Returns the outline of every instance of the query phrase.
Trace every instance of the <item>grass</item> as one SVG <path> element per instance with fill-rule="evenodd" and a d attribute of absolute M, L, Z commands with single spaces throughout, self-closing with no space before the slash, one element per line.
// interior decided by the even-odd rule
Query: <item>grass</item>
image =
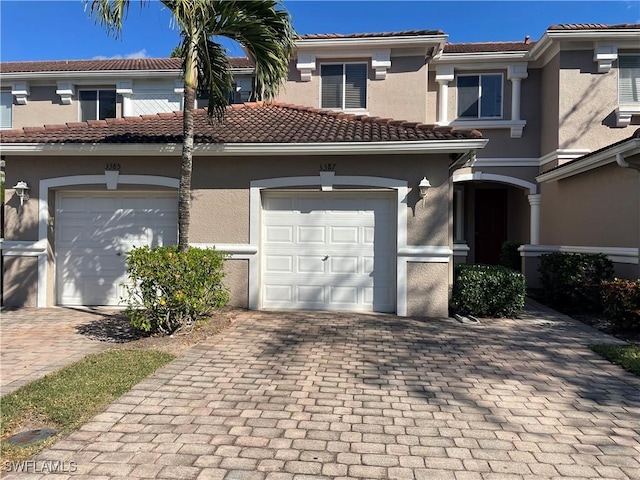
<path fill-rule="evenodd" d="M 160 367 L 173 360 L 174 356 L 170 354 L 146 350 L 123 350 L 115 349 L 88 356 L 81 360 L 24 386 L 0 399 L 0 453 L 4 464 L 8 462 L 19 462 L 27 459 L 52 444 L 60 437 L 73 431 L 105 408 L 117 398 Z M 44 427 L 56 429 L 57 435 L 42 442 L 27 446 L 15 446 L 5 442 L 6 438 L 23 430 Z"/>
<path fill-rule="evenodd" d="M 589 348 L 611 362 L 620 366 L 637 376 L 640 376 L 640 346 L 636 345 L 608 345 L 601 344 L 597 345 L 589 345 Z"/>

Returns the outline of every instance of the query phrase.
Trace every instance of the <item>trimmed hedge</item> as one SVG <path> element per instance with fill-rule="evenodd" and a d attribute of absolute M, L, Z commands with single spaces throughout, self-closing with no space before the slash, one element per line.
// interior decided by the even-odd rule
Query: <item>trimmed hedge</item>
<path fill-rule="evenodd" d="M 550 305 L 564 311 L 585 312 L 599 312 L 602 308 L 600 286 L 603 281 L 612 279 L 614 271 L 612 262 L 603 254 L 550 253 L 541 256 L 539 271 L 543 297 Z"/>
<path fill-rule="evenodd" d="M 634 281 L 621 279 L 613 279 L 615 280 L 602 282 L 601 287 L 603 305 L 606 316 L 612 320 L 615 331 L 640 331 L 640 279 Z"/>
<path fill-rule="evenodd" d="M 525 280 L 522 274 L 504 266 L 460 264 L 456 268 L 451 305 L 452 309 L 458 313 L 484 317 L 513 317 L 524 308 Z"/>
<path fill-rule="evenodd" d="M 128 307 L 126 311 L 134 327 L 143 331 L 170 334 L 183 328 L 193 326 L 197 321 L 207 317 L 217 308 L 224 306 L 229 300 L 228 292 L 222 282 L 224 274 L 223 267 L 225 256 L 222 252 L 210 249 L 191 248 L 186 252 L 179 251 L 177 246 L 148 248 L 147 246 L 134 249 L 127 254 L 127 271 L 131 283 L 125 286 L 128 296 L 126 300 Z"/>

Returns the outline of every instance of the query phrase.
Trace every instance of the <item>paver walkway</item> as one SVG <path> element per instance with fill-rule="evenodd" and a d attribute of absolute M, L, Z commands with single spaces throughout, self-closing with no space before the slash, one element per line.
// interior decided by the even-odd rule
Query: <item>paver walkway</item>
<path fill-rule="evenodd" d="M 88 326 L 95 323 L 97 319 L 103 319 L 107 321 L 113 312 L 108 310 L 87 310 L 64 308 L 51 308 L 47 309 L 25 308 L 25 309 L 2 311 L 0 315 L 0 393 L 4 395 L 13 391 L 21 386 L 88 355 L 108 348 L 109 344 L 81 333 L 83 326 Z"/>
<path fill-rule="evenodd" d="M 318 479 L 472 479 L 493 480 L 557 478 L 640 478 L 640 380 L 585 349 L 587 342 L 613 339 L 547 309 L 537 309 L 516 320 L 488 320 L 477 326 L 467 326 L 450 319 L 428 320 L 356 314 L 247 312 L 242 320 L 220 335 L 194 348 L 141 383 L 76 432 L 39 455 L 34 471 L 57 465 L 89 478 L 110 480 L 120 478 L 305 480 Z M 39 479 L 46 475 L 35 473 L 27 477 Z M 11 474 L 7 478 L 27 478 L 23 475 Z"/>

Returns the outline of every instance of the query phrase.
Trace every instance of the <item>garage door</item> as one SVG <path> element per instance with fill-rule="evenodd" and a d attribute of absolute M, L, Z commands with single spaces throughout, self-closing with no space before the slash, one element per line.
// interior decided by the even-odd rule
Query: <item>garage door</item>
<path fill-rule="evenodd" d="M 262 286 L 261 299 L 263 308 L 277 308 L 391 312 L 395 311 L 395 264 L 396 224 L 393 196 L 384 193 L 372 192 L 344 193 L 327 192 L 323 193 L 266 193 L 263 198 L 263 227 Z"/>
<path fill-rule="evenodd" d="M 126 281 L 125 264 L 126 252 L 135 247 L 147 245 L 151 246 L 175 244 L 177 240 L 177 197 L 176 193 L 154 192 L 137 193 L 107 192 L 94 193 L 59 192 L 56 204 L 55 228 L 56 234 L 56 254 L 57 300 L 59 305 L 118 305 L 125 294 L 122 283 Z"/>

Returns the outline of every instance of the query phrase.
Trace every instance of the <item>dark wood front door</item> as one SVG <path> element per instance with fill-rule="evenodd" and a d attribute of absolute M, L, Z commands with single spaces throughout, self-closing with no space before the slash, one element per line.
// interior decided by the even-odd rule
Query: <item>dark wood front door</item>
<path fill-rule="evenodd" d="M 475 195 L 475 263 L 488 264 L 498 264 L 499 260 L 502 243 L 507 240 L 507 190 L 503 189 L 477 189 Z"/>

